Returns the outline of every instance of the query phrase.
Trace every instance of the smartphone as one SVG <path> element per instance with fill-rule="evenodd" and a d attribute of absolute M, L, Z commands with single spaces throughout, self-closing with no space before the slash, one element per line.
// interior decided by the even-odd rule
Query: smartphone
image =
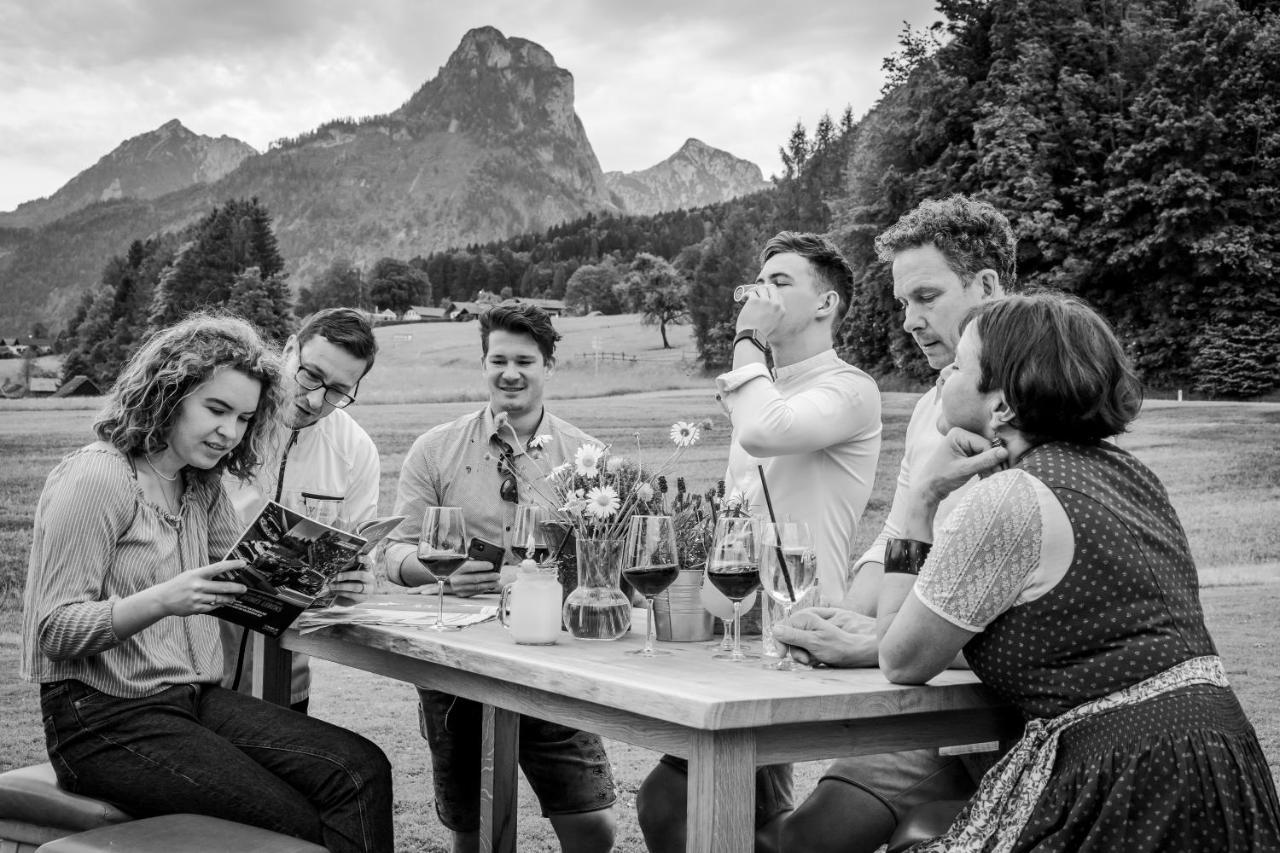
<path fill-rule="evenodd" d="M 468 559 L 491 563 L 495 571 L 500 571 L 505 559 L 505 549 L 500 546 L 473 536 L 467 553 Z"/>

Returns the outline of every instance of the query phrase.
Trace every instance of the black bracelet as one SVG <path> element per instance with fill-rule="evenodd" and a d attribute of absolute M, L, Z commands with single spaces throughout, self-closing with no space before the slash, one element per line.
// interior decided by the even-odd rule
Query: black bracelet
<path fill-rule="evenodd" d="M 889 539 L 886 545 L 883 567 L 886 574 L 892 573 L 918 575 L 931 550 L 932 543 L 908 539 Z"/>

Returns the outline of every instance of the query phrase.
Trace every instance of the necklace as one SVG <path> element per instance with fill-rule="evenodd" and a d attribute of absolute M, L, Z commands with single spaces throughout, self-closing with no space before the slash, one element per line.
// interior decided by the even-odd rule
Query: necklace
<path fill-rule="evenodd" d="M 181 473 L 181 469 L 172 476 L 165 475 L 159 471 L 152 461 L 150 456 L 148 453 L 144 453 L 144 458 L 148 465 L 156 476 L 168 482 L 176 482 Z"/>

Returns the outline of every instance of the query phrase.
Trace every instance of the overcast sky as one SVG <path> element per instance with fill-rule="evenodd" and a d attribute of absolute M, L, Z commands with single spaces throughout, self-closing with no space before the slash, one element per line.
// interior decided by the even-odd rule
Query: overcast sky
<path fill-rule="evenodd" d="M 661 162 L 691 136 L 757 163 L 767 177 L 781 169 L 777 151 L 798 119 L 811 130 L 824 110 L 836 118 L 848 103 L 859 118 L 876 100 L 884 78 L 879 63 L 894 49 L 904 20 L 919 28 L 937 19 L 932 0 L 705 0 L 364 0 L 0 0 L 0 211 L 52 192 L 125 140 L 176 118 L 197 134 L 234 136 L 263 151 L 272 140 L 305 132 L 332 118 L 392 112 L 438 71 L 468 29 L 485 25 L 540 43 L 575 77 L 576 108 L 603 169 L 633 171 Z"/>

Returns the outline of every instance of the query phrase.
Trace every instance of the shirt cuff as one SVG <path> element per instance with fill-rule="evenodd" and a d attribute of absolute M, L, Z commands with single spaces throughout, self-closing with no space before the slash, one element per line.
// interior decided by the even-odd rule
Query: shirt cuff
<path fill-rule="evenodd" d="M 752 363 L 720 375 L 716 379 L 717 390 L 722 396 L 734 392 L 750 381 L 756 378 L 771 379 L 771 375 L 764 364 Z"/>

